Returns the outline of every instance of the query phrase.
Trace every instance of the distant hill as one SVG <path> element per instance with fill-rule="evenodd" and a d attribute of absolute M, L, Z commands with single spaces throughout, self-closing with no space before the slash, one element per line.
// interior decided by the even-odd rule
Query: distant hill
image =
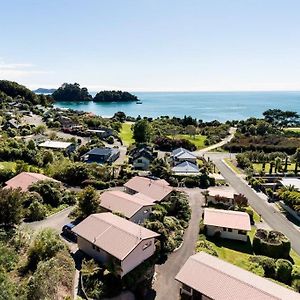
<path fill-rule="evenodd" d="M 51 94 L 55 91 L 57 90 L 55 89 L 49 89 L 43 88 L 39 88 L 35 90 L 33 90 L 34 93 L 45 94 Z"/>

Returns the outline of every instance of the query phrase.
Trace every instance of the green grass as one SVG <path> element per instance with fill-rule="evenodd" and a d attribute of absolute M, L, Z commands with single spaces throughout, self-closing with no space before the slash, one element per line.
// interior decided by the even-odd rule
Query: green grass
<path fill-rule="evenodd" d="M 259 173 L 262 169 L 262 163 L 254 163 L 252 164 L 253 166 L 253 170 L 254 168 L 255 172 Z M 295 168 L 295 163 L 291 163 L 289 164 L 288 165 L 288 172 L 289 172 L 293 173 Z M 265 173 L 268 174 L 269 172 L 270 167 L 270 163 L 266 163 L 265 166 Z M 282 165 L 282 168 L 284 168 L 284 165 Z M 273 173 L 274 171 L 274 166 L 273 168 Z"/>
<path fill-rule="evenodd" d="M 174 136 L 168 136 L 171 138 L 180 139 L 184 139 L 188 140 L 192 143 L 198 148 L 196 149 L 201 149 L 206 147 L 204 143 L 206 139 L 206 136 L 202 135 L 195 135 L 195 137 L 187 134 L 178 134 Z"/>
<path fill-rule="evenodd" d="M 284 131 L 289 131 L 293 132 L 298 133 L 300 132 L 300 128 L 299 127 L 291 128 L 293 127 L 289 128 L 284 128 Z"/>
<path fill-rule="evenodd" d="M 122 126 L 120 133 L 120 137 L 123 142 L 123 143 L 125 146 L 129 146 L 134 143 L 133 134 L 133 133 L 131 129 L 132 124 L 130 123 L 123 123 Z"/>
<path fill-rule="evenodd" d="M 10 162 L 4 161 L 6 162 L 0 162 L 0 169 L 5 169 L 15 171 L 16 163 L 14 162 Z"/>
<path fill-rule="evenodd" d="M 236 166 L 233 161 L 234 160 L 228 159 L 230 158 L 225 158 L 224 160 L 228 166 L 232 168 L 234 172 L 238 174 L 242 174 L 243 173 L 241 169 Z"/>

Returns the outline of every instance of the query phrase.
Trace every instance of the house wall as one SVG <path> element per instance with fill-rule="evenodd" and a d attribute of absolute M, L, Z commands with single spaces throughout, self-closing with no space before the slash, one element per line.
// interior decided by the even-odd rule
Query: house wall
<path fill-rule="evenodd" d="M 155 242 L 154 238 L 150 238 L 152 239 L 142 240 L 136 248 L 121 262 L 122 271 L 123 269 L 122 276 L 123 276 L 132 270 L 139 265 L 148 258 L 152 256 L 154 254 L 155 250 L 155 246 L 154 242 Z M 149 242 L 150 244 L 147 248 L 143 249 Z"/>
<path fill-rule="evenodd" d="M 110 260 L 111 256 L 106 252 L 101 249 L 100 248 L 98 252 L 96 249 L 93 249 L 93 244 L 79 236 L 78 236 L 77 240 L 78 248 L 85 253 L 103 264 L 105 264 Z"/>
<path fill-rule="evenodd" d="M 134 168 L 139 169 L 146 170 L 148 169 L 150 164 L 150 160 L 146 159 L 148 158 L 142 157 L 140 157 L 138 158 L 133 161 L 133 164 Z M 141 160 L 141 162 L 138 161 Z"/>
<path fill-rule="evenodd" d="M 143 223 L 145 219 L 148 219 L 151 213 L 153 206 L 145 206 L 147 207 L 142 207 L 136 214 L 129 219 L 131 221 L 137 224 L 139 224 Z"/>
<path fill-rule="evenodd" d="M 243 234 L 239 233 L 237 229 L 232 229 L 232 232 L 228 231 L 228 228 L 219 227 L 215 226 L 208 225 L 206 226 L 207 230 L 207 232 L 206 230 L 208 236 L 213 236 L 217 233 L 215 232 L 220 232 L 222 238 L 244 241 L 246 242 L 248 238 L 247 234 Z"/>
<path fill-rule="evenodd" d="M 176 158 L 175 161 L 176 164 L 186 161 L 188 161 L 192 163 L 197 164 L 197 158 L 195 157 L 196 158 L 192 158 L 186 159 Z"/>

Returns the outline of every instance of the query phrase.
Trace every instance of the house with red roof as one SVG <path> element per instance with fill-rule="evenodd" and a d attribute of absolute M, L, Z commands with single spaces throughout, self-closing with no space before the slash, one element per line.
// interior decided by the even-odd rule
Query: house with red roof
<path fill-rule="evenodd" d="M 99 213 L 97 214 L 92 214 L 73 228 L 73 232 L 77 235 L 77 239 L 78 247 L 80 250 L 104 265 L 107 265 L 113 262 L 119 267 L 119 275 L 122 277 L 153 255 L 155 251 L 155 239 L 160 235 L 152 231 L 116 215 L 109 213 Z"/>
<path fill-rule="evenodd" d="M 186 295 L 184 299 L 197 300 L 285 300 L 300 300 L 300 294 L 295 292 L 272 281 L 240 268 L 236 266 L 204 252 L 199 252 L 188 259 L 175 278 L 181 285 L 180 291 L 182 295 Z"/>
<path fill-rule="evenodd" d="M 246 242 L 248 239 L 247 233 L 251 230 L 251 226 L 249 214 L 244 212 L 228 210 L 217 209 L 211 208 L 204 208 L 204 216 L 203 223 L 206 227 L 206 234 L 209 236 L 213 236 L 218 235 L 222 238 L 244 241 Z"/>
<path fill-rule="evenodd" d="M 12 178 L 6 182 L 5 183 L 5 187 L 3 188 L 12 188 L 14 189 L 19 188 L 24 192 L 28 191 L 28 188 L 35 183 L 39 181 L 44 181 L 48 180 L 50 181 L 59 182 L 59 181 L 39 173 L 25 172 L 21 172 L 21 173 Z"/>
<path fill-rule="evenodd" d="M 103 209 L 111 212 L 115 212 L 120 214 L 130 221 L 139 224 L 143 223 L 145 219 L 146 219 L 150 216 L 152 209 L 155 204 L 153 203 L 153 199 L 139 193 L 132 195 L 126 193 L 122 191 L 116 191 L 106 191 L 101 194 L 100 199 L 101 200 L 100 205 Z"/>

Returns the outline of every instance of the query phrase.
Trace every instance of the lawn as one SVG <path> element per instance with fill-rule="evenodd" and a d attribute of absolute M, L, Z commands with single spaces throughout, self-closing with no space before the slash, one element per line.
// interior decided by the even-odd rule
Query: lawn
<path fill-rule="evenodd" d="M 129 146 L 134 143 L 133 134 L 133 133 L 131 129 L 132 124 L 130 123 L 123 123 L 122 126 L 120 133 L 120 137 L 123 142 L 123 143 L 125 146 Z"/>
<path fill-rule="evenodd" d="M 198 148 L 196 149 L 201 149 L 206 147 L 204 143 L 206 139 L 206 136 L 202 135 L 199 135 L 191 136 L 187 134 L 178 134 L 174 136 L 168 136 L 171 138 L 180 139 L 184 139 L 188 140 L 192 143 Z"/>
<path fill-rule="evenodd" d="M 17 163 L 13 162 L 3 161 L 5 162 L 0 162 L 0 169 L 5 169 L 15 171 L 16 164 Z"/>
<path fill-rule="evenodd" d="M 298 127 L 291 128 L 293 127 L 289 128 L 284 128 L 284 131 L 289 131 L 297 133 L 300 133 L 300 128 Z"/>
<path fill-rule="evenodd" d="M 252 166 L 253 164 L 253 168 L 258 174 L 262 169 L 262 163 L 253 163 Z M 289 172 L 293 173 L 295 168 L 295 163 L 291 163 L 289 164 L 288 165 L 288 172 Z M 265 166 L 265 173 L 267 173 L 268 175 L 270 167 L 270 163 L 266 163 Z M 283 163 L 282 168 L 284 168 L 284 164 Z M 273 170 L 274 172 L 274 168 L 273 166 Z"/>

